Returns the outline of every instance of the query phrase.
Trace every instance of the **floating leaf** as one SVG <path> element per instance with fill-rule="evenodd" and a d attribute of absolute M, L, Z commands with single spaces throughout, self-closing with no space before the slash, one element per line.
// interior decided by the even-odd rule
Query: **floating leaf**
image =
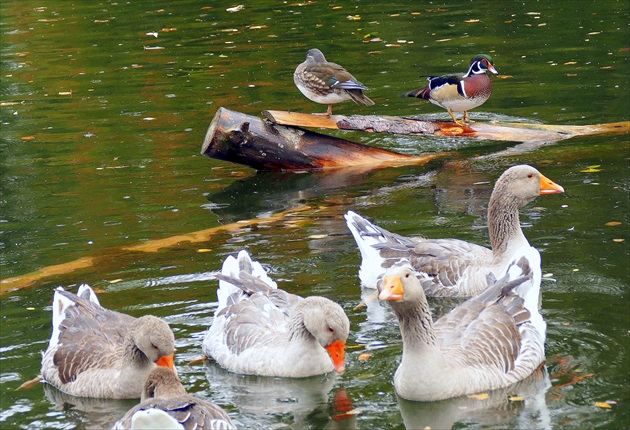
<path fill-rule="evenodd" d="M 589 167 L 589 168 L 582 170 L 579 172 L 586 173 L 596 173 L 601 171 L 601 169 L 598 169 L 593 167 Z"/>
<path fill-rule="evenodd" d="M 119 279 L 110 280 L 109 283 L 112 284 L 118 283 L 122 281 L 123 279 L 121 278 L 117 278 Z"/>
<path fill-rule="evenodd" d="M 595 402 L 595 406 L 600 407 L 598 408 L 611 409 L 612 407 L 612 406 L 606 402 Z"/>
<path fill-rule="evenodd" d="M 35 136 L 31 135 L 27 136 L 23 136 L 22 135 L 21 140 L 28 141 L 35 139 Z"/>
<path fill-rule="evenodd" d="M 625 239 L 621 238 L 616 238 L 612 240 L 617 243 L 621 243 L 625 241 Z"/>
<path fill-rule="evenodd" d="M 243 8 L 244 10 L 244 5 L 239 5 L 229 8 L 227 8 L 226 11 L 231 12 L 237 12 L 242 10 Z"/>
<path fill-rule="evenodd" d="M 318 235 L 312 235 L 307 238 L 312 239 L 321 239 L 329 236 L 326 234 L 320 234 Z"/>
<path fill-rule="evenodd" d="M 622 224 L 621 222 L 615 221 L 610 221 L 612 222 L 608 222 L 604 225 L 609 227 L 612 226 L 617 226 Z"/>
<path fill-rule="evenodd" d="M 512 402 L 521 402 L 525 401 L 525 399 L 524 397 L 516 396 L 513 396 L 508 398 L 508 400 Z"/>
<path fill-rule="evenodd" d="M 72 91 L 64 91 L 62 92 L 57 93 L 60 95 L 72 95 Z"/>
<path fill-rule="evenodd" d="M 196 252 L 201 253 L 205 253 L 212 252 L 212 249 L 206 248 L 201 248 L 196 250 L 198 251 Z"/>
<path fill-rule="evenodd" d="M 471 399 L 479 400 L 483 400 L 488 398 L 490 394 L 486 393 L 479 393 L 481 394 L 468 395 L 467 397 Z"/>
<path fill-rule="evenodd" d="M 466 20 L 463 22 L 468 23 L 476 23 L 481 21 L 478 19 L 468 19 L 470 20 Z"/>

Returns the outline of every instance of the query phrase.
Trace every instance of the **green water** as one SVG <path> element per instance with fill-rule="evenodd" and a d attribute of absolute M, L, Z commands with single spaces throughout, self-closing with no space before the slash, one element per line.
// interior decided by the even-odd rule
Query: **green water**
<path fill-rule="evenodd" d="M 224 406 L 243 427 L 258 428 L 450 428 L 622 428 L 630 426 L 630 323 L 628 229 L 629 216 L 628 135 L 571 139 L 518 156 L 471 162 L 465 160 L 513 146 L 512 142 L 490 142 L 336 132 L 350 140 L 407 153 L 458 150 L 451 162 L 367 172 L 320 174 L 261 173 L 198 155 L 207 127 L 219 106 L 256 116 L 268 108 L 321 113 L 326 108 L 308 101 L 293 85 L 292 73 L 310 47 L 319 47 L 331 61 L 340 62 L 368 87 L 376 106 L 367 108 L 348 103 L 335 106 L 334 113 L 449 116 L 434 105 L 398 95 L 422 85 L 422 75 L 465 71 L 472 55 L 489 52 L 504 79 L 495 79 L 493 96 L 470 116 L 482 122 L 493 119 L 577 125 L 627 121 L 630 115 L 628 1 L 342 2 L 273 2 L 262 0 L 233 13 L 225 10 L 237 4 L 179 2 L 1 2 L 1 168 L 0 265 L 2 280 L 28 275 L 42 268 L 92 258 L 92 263 L 69 272 L 39 277 L 26 288 L 0 295 L 0 426 L 8 428 L 106 428 L 135 403 L 68 398 L 42 384 L 28 390 L 14 391 L 22 382 L 36 376 L 50 333 L 52 290 L 60 285 L 73 290 L 83 281 L 101 290 L 101 302 L 107 307 L 137 316 L 150 313 L 166 318 L 177 336 L 177 365 L 187 390 Z M 360 256 L 342 218 L 346 210 L 355 210 L 385 228 L 402 234 L 460 238 L 487 245 L 484 211 L 492 184 L 505 168 L 516 163 L 531 163 L 566 189 L 565 194 L 541 197 L 521 212 L 526 235 L 543 257 L 543 312 L 548 324 L 546 374 L 506 393 L 493 393 L 488 401 L 454 400 L 426 405 L 397 400 L 391 381 L 402 350 L 397 326 L 388 311 L 369 319 L 365 311 L 353 310 L 360 297 L 357 274 Z M 349 344 L 363 347 L 348 350 L 347 371 L 342 375 L 291 381 L 236 377 L 212 365 L 187 365 L 201 354 L 201 340 L 213 317 L 217 284 L 210 278 L 226 256 L 244 248 L 263 264 L 282 288 L 303 295 L 320 294 L 340 302 L 352 320 Z M 129 247 L 300 208 L 305 209 L 273 222 L 262 222 L 166 244 L 150 253 Z M 357 414 L 347 420 L 333 420 L 333 396 L 344 386 Z M 507 396 L 523 392 L 526 402 L 509 402 Z M 436 310 L 447 310 L 453 303 L 435 301 Z M 357 357 L 367 350 L 373 356 L 363 363 Z M 610 410 L 595 405 L 610 400 Z"/>

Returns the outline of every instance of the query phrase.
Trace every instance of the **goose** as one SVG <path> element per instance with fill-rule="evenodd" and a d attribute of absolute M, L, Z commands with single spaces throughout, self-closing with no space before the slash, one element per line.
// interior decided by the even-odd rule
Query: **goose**
<path fill-rule="evenodd" d="M 526 258 L 522 257 L 517 261 L 510 263 L 507 275 L 497 281 L 493 276 L 488 276 L 488 288 L 461 304 L 435 322 L 431 315 L 424 290 L 411 265 L 403 261 L 393 266 L 386 271 L 377 289 L 380 300 L 389 302 L 399 322 L 403 345 L 402 358 L 394 376 L 394 386 L 397 394 L 403 399 L 415 401 L 437 401 L 507 387 L 526 378 L 541 366 L 545 359 L 545 348 L 546 324 L 539 310 L 540 289 L 533 281 L 532 270 Z"/>
<path fill-rule="evenodd" d="M 227 430 L 236 428 L 226 411 L 220 407 L 210 402 L 188 394 L 175 373 L 166 367 L 156 367 L 149 373 L 145 382 L 141 398 L 141 403 L 132 408 L 114 425 L 112 430 L 143 429 L 170 429 Z"/>
<path fill-rule="evenodd" d="M 327 298 L 315 296 L 303 298 L 278 288 L 259 262 L 253 261 L 247 251 L 241 249 L 236 258 L 228 255 L 223 264 L 221 274 L 215 275 L 219 280 L 218 305 L 211 325 L 204 338 L 202 349 L 205 355 L 214 359 L 220 366 L 233 373 L 280 377 L 305 377 L 324 374 L 336 370 L 339 374 L 344 371 L 345 346 L 349 331 L 349 320 L 341 306 Z"/>
<path fill-rule="evenodd" d="M 552 194 L 565 192 L 563 188 L 546 177 L 533 167 L 525 164 L 509 167 L 497 180 L 490 198 L 487 214 L 491 249 L 457 239 L 428 239 L 420 237 L 405 237 L 388 231 L 373 224 L 353 211 L 348 211 L 345 215 L 347 225 L 358 245 L 362 258 L 359 274 L 362 286 L 375 289 L 377 280 L 384 270 L 401 259 L 407 259 L 415 269 L 427 296 L 471 296 L 486 288 L 486 276 L 491 273 L 497 278 L 503 277 L 510 262 L 521 257 L 526 257 L 533 272 L 534 283 L 540 284 L 542 273 L 539 251 L 529 244 L 520 226 L 519 219 L 519 210 L 542 194 Z"/>
<path fill-rule="evenodd" d="M 149 315 L 138 318 L 106 309 L 99 304 L 96 294 L 88 285 L 82 284 L 76 296 L 60 287 L 55 290 L 53 300 L 52 333 L 47 350 L 43 353 L 41 372 L 44 381 L 64 392 L 73 396 L 115 399 L 140 398 L 146 375 L 156 366 L 166 366 L 174 371 L 174 335 L 167 323 L 157 317 Z"/>

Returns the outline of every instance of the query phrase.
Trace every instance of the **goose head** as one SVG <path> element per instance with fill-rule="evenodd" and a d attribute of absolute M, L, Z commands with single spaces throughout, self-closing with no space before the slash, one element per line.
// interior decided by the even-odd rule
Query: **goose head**
<path fill-rule="evenodd" d="M 161 319 L 151 315 L 147 315 L 137 319 L 135 326 L 131 332 L 131 339 L 134 344 L 151 362 L 155 363 L 159 366 L 167 367 L 174 371 L 174 354 L 175 350 L 174 343 L 174 335 L 167 323 Z"/>
<path fill-rule="evenodd" d="M 414 270 L 408 262 L 403 262 L 393 266 L 384 273 L 377 286 L 379 300 L 394 302 L 413 302 L 426 301 L 426 296 L 419 280 L 418 279 Z"/>
<path fill-rule="evenodd" d="M 144 401 L 150 398 L 160 398 L 174 397 L 187 394 L 187 393 L 176 374 L 166 367 L 158 366 L 151 371 L 147 376 L 142 393 L 141 400 Z"/>
<path fill-rule="evenodd" d="M 328 299 L 321 297 L 312 296 L 306 298 L 302 301 L 303 307 L 303 323 L 306 330 L 318 341 L 321 346 L 327 350 L 333 362 L 335 369 L 338 373 L 342 373 L 345 369 L 345 347 L 349 332 L 349 321 L 347 316 L 340 305 Z"/>
<path fill-rule="evenodd" d="M 528 165 L 517 165 L 509 168 L 500 176 L 495 185 L 492 195 L 491 200 L 497 199 L 514 200 L 519 208 L 524 206 L 543 194 L 554 194 L 564 192 L 564 188 L 546 177 L 533 167 Z"/>

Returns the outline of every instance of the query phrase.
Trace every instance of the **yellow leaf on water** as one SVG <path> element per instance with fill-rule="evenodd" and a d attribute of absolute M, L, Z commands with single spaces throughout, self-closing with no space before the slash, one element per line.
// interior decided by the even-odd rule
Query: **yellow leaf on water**
<path fill-rule="evenodd" d="M 508 398 L 508 400 L 512 402 L 522 402 L 526 399 L 524 397 L 517 396 L 513 396 Z"/>
<path fill-rule="evenodd" d="M 201 248 L 196 250 L 198 251 L 196 252 L 201 253 L 205 253 L 210 252 L 213 250 L 211 249 L 205 248 Z"/>
<path fill-rule="evenodd" d="M 468 23 L 476 23 L 481 21 L 478 19 L 468 19 L 470 20 L 466 20 L 463 22 Z"/>
<path fill-rule="evenodd" d="M 366 361 L 372 357 L 372 354 L 370 353 L 363 353 L 358 356 L 359 361 L 363 361 L 362 362 Z"/>
<path fill-rule="evenodd" d="M 582 170 L 579 172 L 586 173 L 594 173 L 602 171 L 600 170 L 602 169 L 592 168 L 594 167 L 589 167 L 589 168 Z"/>
<path fill-rule="evenodd" d="M 621 243 L 625 241 L 625 239 L 621 238 L 616 238 L 612 240 L 617 243 Z"/>
<path fill-rule="evenodd" d="M 481 394 L 468 395 L 467 397 L 471 399 L 479 400 L 483 400 L 488 398 L 490 394 L 486 393 L 479 393 Z"/>
<path fill-rule="evenodd" d="M 595 405 L 598 407 L 606 409 L 611 409 L 612 407 L 609 403 L 605 402 L 595 402 Z"/>
<path fill-rule="evenodd" d="M 323 234 L 318 234 L 316 235 L 312 235 L 307 238 L 311 239 L 321 239 L 326 237 L 329 235 Z"/>
<path fill-rule="evenodd" d="M 120 278 L 116 279 L 114 279 L 108 282 L 111 284 L 114 284 L 122 281 L 122 279 Z"/>
<path fill-rule="evenodd" d="M 617 226 L 623 224 L 620 222 L 616 221 L 613 221 L 605 223 L 605 226 L 609 226 L 607 227 L 613 226 Z"/>

